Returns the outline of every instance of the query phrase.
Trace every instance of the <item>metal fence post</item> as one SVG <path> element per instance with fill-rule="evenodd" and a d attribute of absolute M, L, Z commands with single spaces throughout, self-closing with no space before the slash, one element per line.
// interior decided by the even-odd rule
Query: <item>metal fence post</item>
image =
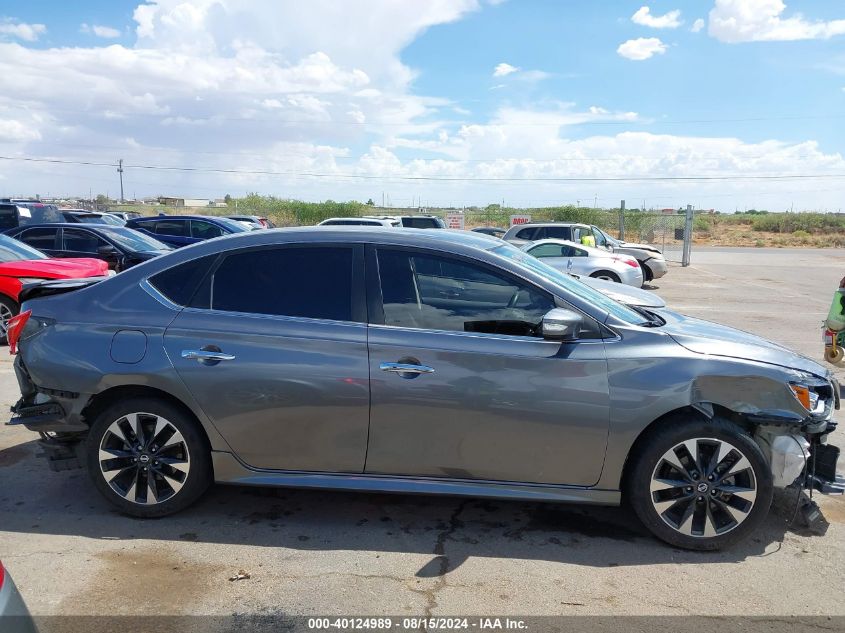
<path fill-rule="evenodd" d="M 625 200 L 621 200 L 620 208 L 619 227 L 619 238 L 621 241 L 625 241 Z"/>
<path fill-rule="evenodd" d="M 692 205 L 687 205 L 684 230 L 684 235 L 682 259 L 682 266 L 689 266 L 690 262 L 690 258 L 693 224 L 693 210 Z"/>

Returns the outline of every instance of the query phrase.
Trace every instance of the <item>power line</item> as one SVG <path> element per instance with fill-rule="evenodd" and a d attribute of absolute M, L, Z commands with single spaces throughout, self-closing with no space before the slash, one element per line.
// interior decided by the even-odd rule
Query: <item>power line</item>
<path fill-rule="evenodd" d="M 160 171 L 173 171 L 191 173 L 213 173 L 243 175 L 264 175 L 318 178 L 343 178 L 367 180 L 395 180 L 451 182 L 681 182 L 778 181 L 845 178 L 845 174 L 787 174 L 684 176 L 603 176 L 519 177 L 462 177 L 440 176 L 418 176 L 391 174 L 380 175 L 345 173 L 298 172 L 265 170 L 250 170 L 197 167 L 185 167 L 137 164 L 125 164 L 124 168 Z M 116 163 L 27 157 L 0 156 L 0 160 L 89 166 L 116 167 Z"/>

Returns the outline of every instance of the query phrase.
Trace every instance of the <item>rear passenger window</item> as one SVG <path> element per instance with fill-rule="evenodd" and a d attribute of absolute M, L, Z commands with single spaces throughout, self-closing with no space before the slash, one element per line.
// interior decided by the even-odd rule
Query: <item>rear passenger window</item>
<path fill-rule="evenodd" d="M 516 239 L 529 240 L 535 239 L 532 237 L 537 228 L 533 227 L 519 230 L 515 236 Z"/>
<path fill-rule="evenodd" d="M 184 221 L 158 221 L 155 226 L 155 234 L 183 237 L 188 237 L 188 223 Z"/>
<path fill-rule="evenodd" d="M 219 227 L 209 222 L 193 220 L 191 223 L 191 229 L 192 237 L 202 239 L 210 239 L 215 237 L 219 237 L 223 235 L 223 230 Z"/>
<path fill-rule="evenodd" d="M 348 321 L 352 321 L 352 286 L 353 252 L 352 247 L 288 247 L 247 251 L 228 255 L 214 273 L 212 283 L 212 309 L 225 311 Z"/>
<path fill-rule="evenodd" d="M 18 238 L 25 243 L 37 249 L 55 249 L 55 245 L 57 229 L 53 228 L 32 228 L 24 231 Z"/>
<path fill-rule="evenodd" d="M 151 277 L 149 281 L 159 292 L 172 302 L 178 305 L 208 308 L 210 304 L 207 289 L 204 297 L 199 296 L 204 292 L 195 292 L 198 286 L 217 257 L 216 254 L 189 261 L 161 272 Z"/>
<path fill-rule="evenodd" d="M 0 205 L 0 231 L 18 227 L 18 210 L 16 205 Z"/>

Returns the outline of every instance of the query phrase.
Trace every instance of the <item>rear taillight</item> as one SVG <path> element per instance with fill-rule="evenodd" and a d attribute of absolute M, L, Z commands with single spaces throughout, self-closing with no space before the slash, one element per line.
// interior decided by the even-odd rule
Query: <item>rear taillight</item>
<path fill-rule="evenodd" d="M 17 344 L 24 329 L 32 313 L 32 310 L 27 310 L 9 319 L 7 323 L 7 339 L 9 347 L 9 352 L 13 355 L 17 353 Z"/>
<path fill-rule="evenodd" d="M 634 268 L 639 268 L 639 264 L 636 259 L 629 258 L 625 257 L 614 257 L 615 260 L 621 262 Z"/>
<path fill-rule="evenodd" d="M 264 228 L 268 228 L 269 227 L 268 222 L 266 219 L 261 218 L 259 221 Z"/>
<path fill-rule="evenodd" d="M 4 583 L 5 571 L 1 561 L 0 564 L 0 589 L 2 589 Z"/>

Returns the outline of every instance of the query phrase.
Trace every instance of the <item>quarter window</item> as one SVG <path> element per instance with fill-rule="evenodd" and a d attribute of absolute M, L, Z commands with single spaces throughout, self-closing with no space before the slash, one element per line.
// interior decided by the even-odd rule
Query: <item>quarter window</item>
<path fill-rule="evenodd" d="M 455 259 L 409 252 L 379 249 L 378 261 L 385 325 L 436 330 L 458 331 L 523 336 L 538 336 L 543 316 L 555 305 L 550 295 L 525 283 L 491 272 L 485 267 Z"/>
<path fill-rule="evenodd" d="M 185 306 L 190 305 L 194 307 L 209 308 L 210 304 L 208 285 L 203 284 L 204 288 L 196 292 L 198 284 L 202 281 L 211 266 L 217 258 L 216 254 L 188 261 L 165 270 L 155 275 L 149 279 L 150 283 L 163 295 L 172 302 L 178 305 Z"/>
<path fill-rule="evenodd" d="M 352 247 L 288 247 L 246 251 L 228 255 L 215 272 L 211 284 L 211 307 L 216 310 L 346 321 L 352 321 L 352 286 L 353 252 Z"/>

